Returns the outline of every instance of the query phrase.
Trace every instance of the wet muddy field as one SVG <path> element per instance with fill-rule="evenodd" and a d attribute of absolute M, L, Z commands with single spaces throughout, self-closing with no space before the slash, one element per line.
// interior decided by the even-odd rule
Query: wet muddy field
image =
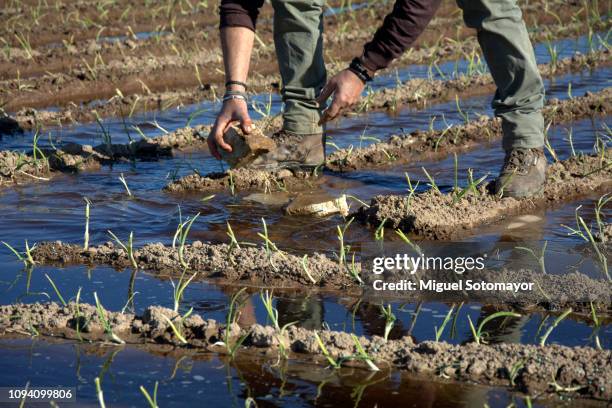
<path fill-rule="evenodd" d="M 545 190 L 530 199 L 499 198 L 490 188 L 503 162 L 500 124 L 489 107 L 494 87 L 472 32 L 464 28 L 455 4 L 447 1 L 414 48 L 376 78 L 358 106 L 328 127 L 327 165 L 311 172 L 232 170 L 209 154 L 205 141 L 218 108 L 223 79 L 221 55 L 217 45 L 218 5 L 216 1 L 116 2 L 8 0 L 0 13 L 0 256 L 0 386 L 74 386 L 80 406 L 99 406 L 97 378 L 107 406 L 147 406 L 141 386 L 151 394 L 156 386 L 159 406 L 199 405 L 204 397 L 213 406 L 317 406 L 514 407 L 607 406 L 612 398 L 612 289 L 610 265 L 612 182 L 609 5 L 604 2 L 520 1 L 547 92 L 545 109 L 548 170 Z M 435 293 L 372 293 L 368 265 L 370 253 L 450 247 L 463 243 L 474 253 L 495 254 L 495 266 L 472 276 L 483 282 L 501 278 L 537 282 L 534 294 L 494 291 L 452 298 Z M 362 3 L 330 1 L 326 8 L 326 62 L 331 73 L 340 69 L 354 56 L 345 41 L 364 42 L 393 4 L 386 1 Z M 281 103 L 272 36 L 272 8 L 264 6 L 253 60 L 252 113 L 258 127 L 269 133 L 280 126 Z M 325 216 L 297 215 L 287 208 L 311 196 L 346 199 L 348 211 Z"/>

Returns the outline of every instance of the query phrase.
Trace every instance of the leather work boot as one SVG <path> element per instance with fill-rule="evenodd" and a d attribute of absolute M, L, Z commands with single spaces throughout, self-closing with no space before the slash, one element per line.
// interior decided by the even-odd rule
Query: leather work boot
<path fill-rule="evenodd" d="M 503 197 L 509 197 L 520 198 L 532 196 L 542 191 L 545 182 L 546 174 L 546 158 L 542 148 L 517 148 L 506 152 L 504 163 L 496 182 L 495 187 L 496 194 L 502 194 Z"/>
<path fill-rule="evenodd" d="M 271 136 L 277 147 L 275 150 L 265 153 L 258 157 L 246 167 L 254 169 L 266 170 L 270 171 L 284 168 L 295 170 L 311 171 L 325 163 L 325 134 L 298 135 L 282 130 L 275 133 Z"/>

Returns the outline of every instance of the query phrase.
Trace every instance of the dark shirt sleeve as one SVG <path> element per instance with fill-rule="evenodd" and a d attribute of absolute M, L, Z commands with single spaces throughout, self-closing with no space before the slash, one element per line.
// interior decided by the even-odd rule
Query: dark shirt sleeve
<path fill-rule="evenodd" d="M 229 27 L 245 27 L 255 31 L 256 23 L 260 8 L 261 8 L 265 0 L 222 0 L 220 6 L 220 28 Z"/>
<path fill-rule="evenodd" d="M 385 17 L 383 24 L 376 32 L 373 39 L 365 45 L 362 57 L 363 64 L 369 69 L 375 71 L 387 67 L 393 60 L 399 56 L 414 42 L 427 26 L 440 5 L 441 0 L 396 0 L 392 12 Z"/>

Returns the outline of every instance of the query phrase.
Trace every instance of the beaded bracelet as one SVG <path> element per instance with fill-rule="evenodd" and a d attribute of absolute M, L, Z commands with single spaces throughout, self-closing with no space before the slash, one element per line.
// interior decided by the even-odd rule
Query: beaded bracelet
<path fill-rule="evenodd" d="M 225 83 L 225 87 L 227 88 L 232 85 L 237 85 L 242 86 L 245 90 L 245 92 L 248 88 L 247 84 L 243 82 L 239 81 L 230 80 Z"/>

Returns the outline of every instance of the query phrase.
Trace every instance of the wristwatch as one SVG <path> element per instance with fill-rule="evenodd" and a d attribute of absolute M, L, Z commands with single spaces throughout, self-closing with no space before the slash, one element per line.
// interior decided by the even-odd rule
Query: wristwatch
<path fill-rule="evenodd" d="M 353 59 L 348 68 L 351 72 L 355 73 L 364 83 L 373 81 L 373 77 L 369 74 L 368 69 L 364 66 L 359 57 Z"/>

